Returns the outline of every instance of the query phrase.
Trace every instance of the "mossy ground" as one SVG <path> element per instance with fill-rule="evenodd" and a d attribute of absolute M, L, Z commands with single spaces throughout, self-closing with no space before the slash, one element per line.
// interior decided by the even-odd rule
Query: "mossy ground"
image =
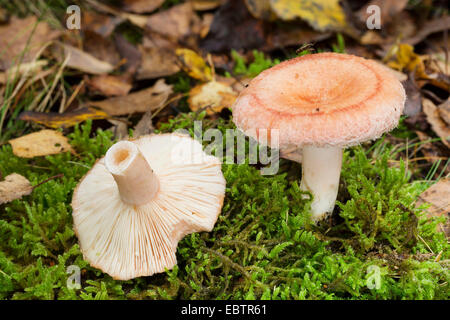
<path fill-rule="evenodd" d="M 428 182 L 411 182 L 411 175 L 402 162 L 392 162 L 396 157 L 396 152 L 386 139 L 367 146 L 348 149 L 344 156 L 338 207 L 331 219 L 318 226 L 311 225 L 308 212 L 310 202 L 298 188 L 301 165 L 282 160 L 279 172 L 272 176 L 262 176 L 257 166 L 245 164 L 223 164 L 223 172 L 227 182 L 226 196 L 222 212 L 213 231 L 188 235 L 179 244 L 177 252 L 178 265 L 165 273 L 126 281 L 115 281 L 83 260 L 73 230 L 70 204 L 73 190 L 80 179 L 113 142 L 109 131 L 91 132 L 91 124 L 87 123 L 68 136 L 76 152 L 75 156 L 69 153 L 32 159 L 23 159 L 13 156 L 10 145 L 3 145 L 0 150 L 0 170 L 3 176 L 16 172 L 25 176 L 35 185 L 48 178 L 62 173 L 63 177 L 51 180 L 37 187 L 31 195 L 0 207 L 0 299 L 11 299 L 268 299 L 448 299 L 450 274 L 448 270 L 449 246 L 444 235 L 435 231 L 438 220 L 426 219 L 424 209 L 415 208 L 414 202 L 418 194 L 428 186 Z M 222 130 L 234 127 L 229 120 L 207 120 L 200 114 L 180 114 L 160 127 L 160 131 L 172 131 L 179 128 L 192 130 L 193 120 L 203 120 L 203 129 L 216 127 Z M 66 268 L 74 264 L 81 268 L 81 289 L 68 289 Z M 376 272 L 379 276 L 379 288 L 369 289 L 371 283 L 376 283 Z M 440 260 L 435 263 L 437 253 L 441 253 Z"/>

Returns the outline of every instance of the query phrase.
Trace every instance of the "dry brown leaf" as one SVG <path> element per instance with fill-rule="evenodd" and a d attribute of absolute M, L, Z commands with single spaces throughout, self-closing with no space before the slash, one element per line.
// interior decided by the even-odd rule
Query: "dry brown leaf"
<path fill-rule="evenodd" d="M 122 8 L 126 11 L 137 13 L 148 13 L 153 11 L 157 9 L 163 4 L 165 0 L 151 0 L 153 1 L 145 0 L 123 0 L 122 3 Z"/>
<path fill-rule="evenodd" d="M 60 132 L 52 130 L 45 129 L 15 139 L 9 140 L 13 150 L 14 155 L 24 158 L 34 158 L 32 157 L 51 155 L 69 151 L 73 152 L 72 148 L 68 142 L 67 138 Z"/>
<path fill-rule="evenodd" d="M 205 11 L 214 9 L 218 7 L 223 3 L 226 1 L 224 0 L 191 0 L 194 10 L 199 11 Z"/>
<path fill-rule="evenodd" d="M 449 222 L 450 214 L 450 178 L 440 180 L 422 193 L 416 203 L 417 207 L 418 206 L 424 203 L 428 203 L 432 205 L 428 210 L 428 216 L 446 216 L 447 222 L 443 225 L 438 225 L 438 231 L 443 231 L 447 237 L 450 237 L 450 220 Z"/>
<path fill-rule="evenodd" d="M 63 113 L 64 114 L 53 112 L 42 112 L 28 111 L 22 112 L 19 116 L 19 120 L 35 122 L 51 128 L 66 128 L 74 126 L 77 124 L 87 120 L 102 119 L 108 118 L 108 114 L 102 111 L 91 108 L 82 108 L 77 110 Z"/>
<path fill-rule="evenodd" d="M 448 126 L 440 116 L 438 109 L 432 101 L 428 99 L 423 99 L 422 103 L 423 107 L 423 110 L 427 117 L 428 122 L 430 123 L 434 132 L 441 138 L 443 143 L 450 149 L 450 126 Z"/>
<path fill-rule="evenodd" d="M 141 45 L 139 48 L 142 55 L 142 61 L 137 73 L 137 80 L 158 78 L 171 75 L 176 73 L 180 71 L 179 61 L 173 51 L 167 49 L 161 48 L 145 48 Z"/>
<path fill-rule="evenodd" d="M 101 61 L 106 62 L 114 66 L 118 64 L 120 60 L 120 57 L 113 40 L 109 37 L 104 37 L 97 33 L 88 30 L 84 32 L 83 51 L 89 54 Z"/>
<path fill-rule="evenodd" d="M 441 118 L 446 122 L 447 126 L 450 126 L 450 97 L 449 99 L 440 105 L 438 107 L 438 111 Z"/>
<path fill-rule="evenodd" d="M 227 84 L 223 82 L 213 81 L 204 84 L 198 85 L 192 88 L 189 93 L 190 97 L 188 101 L 191 111 L 196 111 L 200 109 L 206 108 L 206 112 L 211 115 L 215 113 L 219 112 L 224 108 L 229 108 L 233 104 L 237 97 L 236 92 Z"/>
<path fill-rule="evenodd" d="M 107 62 L 99 60 L 90 54 L 83 51 L 79 49 L 69 45 L 63 45 L 64 50 L 64 54 L 67 59 L 68 56 L 67 66 L 81 71 L 86 73 L 93 74 L 106 74 L 110 72 L 114 69 L 114 66 Z"/>
<path fill-rule="evenodd" d="M 195 12 L 191 3 L 187 2 L 182 4 L 176 5 L 167 10 L 151 15 L 148 19 L 146 25 L 147 29 L 171 39 L 175 41 L 181 39 L 190 34 L 196 34 L 200 33 L 201 23 L 200 19 Z"/>
<path fill-rule="evenodd" d="M 134 74 L 138 69 L 141 63 L 142 55 L 139 49 L 126 40 L 123 36 L 119 34 L 115 34 L 114 39 L 117 50 L 119 54 L 125 63 L 121 66 L 127 74 Z"/>
<path fill-rule="evenodd" d="M 33 189 L 29 181 L 24 177 L 16 173 L 6 176 L 5 180 L 0 182 L 0 204 L 6 203 L 14 200 L 22 198 L 22 197 L 31 193 Z"/>
<path fill-rule="evenodd" d="M 259 19 L 268 20 L 272 20 L 276 19 L 276 17 L 275 13 L 271 10 L 270 0 L 245 0 L 245 3 L 249 11 L 255 18 Z"/>
<path fill-rule="evenodd" d="M 411 45 L 415 45 L 422 41 L 423 40 L 429 35 L 433 33 L 439 32 L 450 29 L 450 16 L 443 16 L 443 17 L 433 20 L 430 21 L 424 24 L 420 29 L 415 36 L 408 39 L 405 42 Z"/>
<path fill-rule="evenodd" d="M 123 96 L 128 94 L 132 87 L 129 77 L 109 75 L 98 75 L 100 76 L 95 76 L 90 79 L 87 83 L 88 86 L 95 91 L 97 91 L 105 96 Z"/>
<path fill-rule="evenodd" d="M 9 68 L 14 64 L 19 62 L 20 57 L 23 53 L 23 56 L 19 63 L 23 63 L 32 61 L 41 48 L 48 42 L 57 39 L 61 33 L 61 32 L 51 29 L 47 23 L 42 21 L 37 24 L 37 18 L 34 16 L 30 16 L 23 19 L 12 17 L 9 23 L 5 25 L 0 25 L 0 70 L 5 70 Z"/>
<path fill-rule="evenodd" d="M 124 21 L 124 19 L 120 17 L 115 17 L 98 13 L 90 10 L 83 11 L 83 30 L 87 31 L 86 30 L 94 32 L 104 37 L 108 37 L 112 34 L 114 30 L 117 25 Z"/>
<path fill-rule="evenodd" d="M 110 115 L 125 115 L 144 112 L 157 109 L 161 104 L 167 100 L 172 91 L 172 86 L 165 83 L 164 79 L 161 79 L 156 82 L 154 86 L 125 96 L 117 97 L 99 101 L 93 101 L 88 104 L 97 107 L 105 111 Z"/>

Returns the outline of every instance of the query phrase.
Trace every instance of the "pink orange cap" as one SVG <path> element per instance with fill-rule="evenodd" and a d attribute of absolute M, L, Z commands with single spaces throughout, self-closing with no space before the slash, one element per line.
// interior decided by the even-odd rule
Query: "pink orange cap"
<path fill-rule="evenodd" d="M 260 129 L 278 129 L 280 147 L 299 146 L 309 146 L 324 147 L 329 146 L 344 147 L 358 144 L 365 141 L 375 139 L 396 126 L 403 110 L 406 96 L 402 85 L 386 67 L 374 61 L 352 55 L 332 53 L 320 53 L 307 55 L 285 61 L 259 74 L 240 95 L 232 107 L 234 124 L 240 129 L 259 141 Z"/>

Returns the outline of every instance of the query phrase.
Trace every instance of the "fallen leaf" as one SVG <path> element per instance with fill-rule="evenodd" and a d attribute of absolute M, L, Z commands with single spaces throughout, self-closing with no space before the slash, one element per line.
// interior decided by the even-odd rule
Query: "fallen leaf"
<path fill-rule="evenodd" d="M 446 178 L 440 180 L 422 193 L 419 197 L 418 201 L 416 202 L 416 206 L 420 206 L 424 203 L 428 203 L 432 205 L 428 209 L 428 216 L 432 217 L 439 216 L 446 216 L 446 222 L 443 226 L 442 224 L 438 225 L 438 231 L 441 231 L 445 233 L 447 237 L 450 237 L 450 220 L 449 222 L 450 214 L 450 179 Z"/>
<path fill-rule="evenodd" d="M 141 63 L 142 55 L 138 48 L 126 40 L 123 36 L 119 34 L 115 34 L 114 39 L 117 50 L 120 56 L 125 62 L 122 67 L 126 73 L 130 74 L 134 74 L 138 69 Z"/>
<path fill-rule="evenodd" d="M 206 11 L 214 9 L 221 5 L 224 1 L 225 0 L 191 0 L 194 10 L 199 11 Z"/>
<path fill-rule="evenodd" d="M 450 149 L 450 126 L 446 124 L 446 122 L 440 117 L 438 109 L 432 101 L 428 99 L 423 99 L 422 103 L 423 107 L 423 110 L 427 117 L 428 122 L 430 123 L 434 132 L 441 138 L 443 143 Z"/>
<path fill-rule="evenodd" d="M 87 84 L 91 89 L 100 93 L 105 96 L 123 96 L 128 94 L 132 87 L 129 77 L 109 75 L 98 75 L 100 76 L 95 76 L 90 79 Z"/>
<path fill-rule="evenodd" d="M 136 113 L 142 113 L 151 110 L 155 110 L 161 105 L 162 101 L 166 102 L 172 91 L 172 86 L 165 83 L 164 79 L 161 79 L 156 82 L 154 86 L 152 87 L 123 96 L 108 99 L 100 101 L 95 101 L 89 102 L 89 105 L 97 107 L 103 110 L 110 115 L 116 116 L 117 115 L 126 115 Z"/>
<path fill-rule="evenodd" d="M 414 48 L 409 44 L 401 43 L 393 47 L 384 59 L 388 66 L 396 70 L 401 71 L 406 70 L 410 72 L 415 72 L 418 77 L 426 77 L 425 71 L 425 67 L 423 61 L 419 55 L 414 52 Z"/>
<path fill-rule="evenodd" d="M 157 9 L 163 4 L 165 0 L 151 0 L 153 1 L 145 0 L 123 0 L 122 3 L 122 9 L 126 11 L 137 13 L 148 13 L 153 11 Z"/>
<path fill-rule="evenodd" d="M 42 21 L 39 22 L 35 16 L 30 16 L 23 19 L 12 17 L 7 25 L 0 25 L 0 70 L 5 70 L 13 66 L 13 64 L 18 63 L 20 58 L 20 63 L 24 63 L 32 61 L 36 55 L 46 43 L 56 39 L 60 36 L 61 32 L 51 29 L 47 23 Z"/>
<path fill-rule="evenodd" d="M 443 103 L 438 106 L 438 111 L 441 118 L 446 122 L 447 126 L 450 126 L 450 98 Z"/>
<path fill-rule="evenodd" d="M 430 34 L 443 31 L 450 29 L 450 16 L 443 16 L 443 17 L 429 21 L 422 26 L 414 37 L 408 38 L 410 39 L 405 40 L 405 43 L 412 45 L 416 45 L 417 44 L 428 37 Z"/>
<path fill-rule="evenodd" d="M 403 11 L 407 4 L 409 0 L 372 0 L 364 6 L 356 13 L 360 21 L 365 24 L 368 19 L 373 13 L 372 11 L 367 12 L 367 7 L 374 5 L 378 6 L 380 9 L 380 14 L 381 26 L 384 27 L 390 23 L 392 19 L 394 19 L 399 13 Z"/>
<path fill-rule="evenodd" d="M 16 65 L 10 68 L 4 72 L 0 72 L 0 84 L 5 84 L 9 80 L 13 80 L 16 75 L 19 77 L 23 75 L 27 75 L 28 77 L 32 76 L 36 73 L 40 72 L 44 66 L 48 64 L 48 60 L 37 60 L 29 62 L 20 64 L 21 65 Z"/>
<path fill-rule="evenodd" d="M 67 66 L 71 68 L 79 70 L 86 73 L 93 74 L 105 74 L 111 72 L 114 68 L 109 62 L 102 61 L 87 53 L 79 49 L 69 45 L 63 45 L 64 51 L 64 56 L 68 57 Z"/>
<path fill-rule="evenodd" d="M 133 132 L 133 137 L 137 138 L 138 137 L 149 134 L 153 132 L 155 128 L 154 128 L 152 119 L 153 119 L 152 111 L 150 110 L 145 113 L 136 125 Z M 162 104 L 158 107 L 162 106 Z"/>
<path fill-rule="evenodd" d="M 212 81 L 212 72 L 210 67 L 206 63 L 203 58 L 194 51 L 189 49 L 184 48 L 180 48 L 176 50 L 176 54 L 181 62 L 182 68 L 190 77 L 203 81 Z"/>
<path fill-rule="evenodd" d="M 105 38 L 110 36 L 113 32 L 116 26 L 123 22 L 125 20 L 120 17 L 115 17 L 98 13 L 90 10 L 83 11 L 83 30 L 86 30 L 94 32 L 100 35 Z"/>
<path fill-rule="evenodd" d="M 422 97 L 420 89 L 415 82 L 414 77 L 409 77 L 408 79 L 402 82 L 404 88 L 406 93 L 406 99 L 403 114 L 409 117 L 413 117 L 422 111 Z"/>
<path fill-rule="evenodd" d="M 200 43 L 201 48 L 207 52 L 228 52 L 232 49 L 238 50 L 260 48 L 265 44 L 265 39 L 263 22 L 253 17 L 249 12 L 243 1 L 239 0 L 229 0 L 216 11 L 214 18 L 211 24 L 209 32 L 206 36 Z"/>
<path fill-rule="evenodd" d="M 84 32 L 83 51 L 89 54 L 101 61 L 109 63 L 113 66 L 118 64 L 120 60 L 120 57 L 113 40 L 108 37 L 104 37 L 97 33 L 87 30 Z"/>
<path fill-rule="evenodd" d="M 282 23 L 278 22 L 274 27 L 270 29 L 270 33 L 266 34 L 266 43 L 262 49 L 264 51 L 268 51 L 281 48 L 284 48 L 288 46 L 294 46 L 301 47 L 303 44 L 319 42 L 329 38 L 333 34 L 330 32 L 319 32 L 312 29 L 308 26 L 299 25 L 296 23 Z"/>
<path fill-rule="evenodd" d="M 73 150 L 65 136 L 61 132 L 52 130 L 45 129 L 14 139 L 8 141 L 11 144 L 14 155 L 24 158 L 34 158 L 32 157 L 51 155 L 69 151 L 73 153 Z"/>
<path fill-rule="evenodd" d="M 5 180 L 0 182 L 0 204 L 6 203 L 14 200 L 22 198 L 24 196 L 31 194 L 33 189 L 29 181 L 24 177 L 16 173 L 6 176 Z"/>
<path fill-rule="evenodd" d="M 276 16 L 272 10 L 270 4 L 270 0 L 245 0 L 245 3 L 249 11 L 254 17 L 258 19 L 269 20 L 273 20 L 277 17 Z"/>
<path fill-rule="evenodd" d="M 52 128 L 66 128 L 74 126 L 77 124 L 87 120 L 102 119 L 108 118 L 108 114 L 100 110 L 85 107 L 74 111 L 62 113 L 50 112 L 42 112 L 28 111 L 22 112 L 19 116 L 18 120 L 29 121 L 34 122 Z"/>
<path fill-rule="evenodd" d="M 278 17 L 284 20 L 292 20 L 300 18 L 308 22 L 311 26 L 320 31 L 325 31 L 329 30 L 334 31 L 345 31 L 349 30 L 349 25 L 347 24 L 345 12 L 339 4 L 339 0 L 270 0 L 271 7 Z"/>
<path fill-rule="evenodd" d="M 199 33 L 201 24 L 200 19 L 194 11 L 192 4 L 187 2 L 182 4 L 176 5 L 167 10 L 162 11 L 152 15 L 148 19 L 146 23 L 146 29 L 150 30 L 171 39 L 175 41 L 180 40 L 189 35 Z"/>
<path fill-rule="evenodd" d="M 145 48 L 142 46 L 139 47 L 142 57 L 142 61 L 137 73 L 137 80 L 147 79 L 158 78 L 171 75 L 176 73 L 180 71 L 179 61 L 175 54 L 170 50 L 162 48 Z"/>
<path fill-rule="evenodd" d="M 228 85 L 226 83 L 215 81 L 211 81 L 204 84 L 198 85 L 192 88 L 189 93 L 190 96 L 188 100 L 189 106 L 192 111 L 196 111 L 203 108 L 206 108 L 206 112 L 211 115 L 215 113 L 219 112 L 224 108 L 229 108 L 234 103 L 237 96 L 236 92 Z"/>

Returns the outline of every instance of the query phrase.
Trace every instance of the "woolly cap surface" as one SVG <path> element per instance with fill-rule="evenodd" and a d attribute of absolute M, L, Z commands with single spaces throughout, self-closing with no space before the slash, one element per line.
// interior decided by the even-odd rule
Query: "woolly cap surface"
<path fill-rule="evenodd" d="M 311 146 L 322 147 L 331 146 L 344 147 L 375 139 L 396 126 L 403 109 L 406 96 L 402 85 L 385 67 L 374 61 L 351 55 L 332 53 L 320 53 L 307 55 L 283 62 L 263 72 L 251 81 L 248 87 L 242 91 L 232 108 L 234 121 L 238 128 L 257 140 L 259 136 L 259 129 L 279 129 L 279 137 L 280 147 L 301 146 Z"/>
<path fill-rule="evenodd" d="M 122 200 L 116 181 L 107 167 L 115 164 L 105 164 L 105 158 L 100 159 L 86 175 L 75 189 L 72 202 L 74 226 L 84 258 L 93 266 L 102 270 L 116 279 L 125 280 L 141 276 L 148 276 L 172 268 L 176 263 L 176 249 L 179 240 L 189 233 L 203 231 L 211 231 L 221 210 L 225 191 L 225 180 L 221 171 L 221 163 L 216 157 L 207 155 L 203 152 L 201 144 L 188 136 L 178 134 L 147 135 L 131 142 L 136 146 L 159 181 L 159 186 L 155 196 L 148 202 L 141 205 L 128 204 Z M 134 152 L 134 146 L 125 146 L 123 159 L 117 159 L 123 162 L 116 166 L 118 171 L 136 156 L 129 160 L 125 152 Z"/>

